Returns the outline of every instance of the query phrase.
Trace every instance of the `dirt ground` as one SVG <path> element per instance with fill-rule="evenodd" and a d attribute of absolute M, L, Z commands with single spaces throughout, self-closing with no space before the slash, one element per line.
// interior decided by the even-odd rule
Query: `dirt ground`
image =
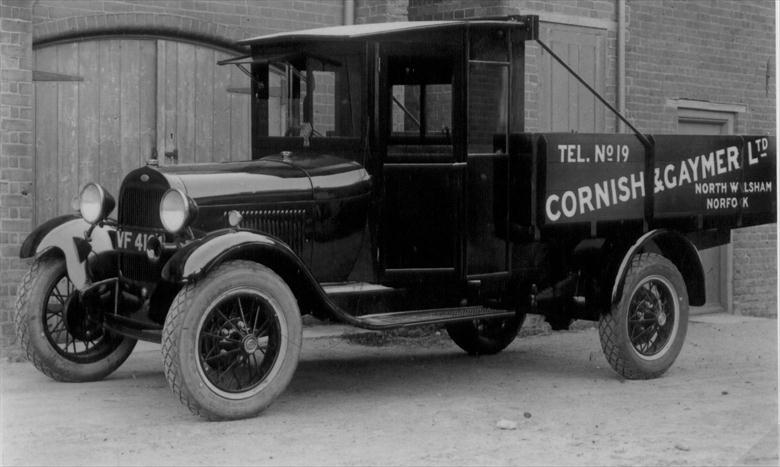
<path fill-rule="evenodd" d="M 601 353 L 596 328 L 520 338 L 498 356 L 473 358 L 463 354 L 443 335 L 420 339 L 310 338 L 304 342 L 303 357 L 289 389 L 259 418 L 234 422 L 208 423 L 190 414 L 169 391 L 162 372 L 158 346 L 142 344 L 121 369 L 103 382 L 83 384 L 58 384 L 41 375 L 29 363 L 2 363 L 2 465 L 778 465 L 777 320 L 714 314 L 692 317 L 688 337 L 679 360 L 663 378 L 650 381 L 624 381 L 611 371 Z"/>

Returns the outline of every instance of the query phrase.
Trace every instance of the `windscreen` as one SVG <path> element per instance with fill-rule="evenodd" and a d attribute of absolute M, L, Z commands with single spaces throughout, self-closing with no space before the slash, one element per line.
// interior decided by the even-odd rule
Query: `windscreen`
<path fill-rule="evenodd" d="M 256 65 L 254 74 L 257 78 L 259 88 L 255 118 L 256 124 L 254 131 L 260 132 L 260 136 L 277 137 L 324 138 L 356 138 L 360 136 L 361 124 L 361 82 L 359 56 L 340 55 L 326 56 L 303 53 L 287 60 L 270 61 L 266 64 Z"/>

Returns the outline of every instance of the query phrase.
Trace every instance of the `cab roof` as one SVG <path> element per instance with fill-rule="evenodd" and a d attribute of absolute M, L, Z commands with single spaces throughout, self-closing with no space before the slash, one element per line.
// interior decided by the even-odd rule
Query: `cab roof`
<path fill-rule="evenodd" d="M 238 41 L 237 45 L 257 45 L 280 44 L 291 42 L 326 41 L 334 41 L 371 38 L 403 32 L 466 28 L 469 25 L 527 28 L 532 27 L 529 21 L 539 17 L 525 16 L 509 16 L 498 18 L 481 18 L 466 20 L 427 21 L 413 21 L 335 26 L 304 30 L 277 33 L 250 38 Z"/>

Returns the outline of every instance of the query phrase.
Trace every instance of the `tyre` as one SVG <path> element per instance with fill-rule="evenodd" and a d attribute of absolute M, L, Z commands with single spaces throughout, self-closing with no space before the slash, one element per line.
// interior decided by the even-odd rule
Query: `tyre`
<path fill-rule="evenodd" d="M 672 365 L 681 350 L 687 331 L 689 307 L 687 290 L 681 274 L 668 259 L 653 253 L 643 253 L 632 258 L 619 302 L 614 306 L 609 314 L 604 314 L 599 320 L 599 333 L 602 349 L 611 367 L 619 374 L 628 379 L 652 379 L 660 376 Z"/>
<path fill-rule="evenodd" d="M 448 334 L 454 343 L 471 355 L 492 355 L 500 352 L 513 342 L 525 318 L 525 313 L 510 318 L 483 320 L 477 320 L 448 324 L 446 327 Z"/>
<path fill-rule="evenodd" d="M 212 420 L 247 418 L 258 414 L 273 402 L 288 385 L 297 366 L 302 338 L 302 328 L 300 311 L 293 293 L 278 275 L 265 266 L 250 261 L 233 261 L 221 265 L 202 280 L 185 286 L 176 296 L 166 318 L 162 338 L 162 352 L 165 375 L 171 389 L 192 412 Z"/>
<path fill-rule="evenodd" d="M 99 314 L 89 313 L 80 301 L 78 293 L 67 275 L 65 260 L 57 257 L 35 259 L 28 273 L 23 277 L 16 302 L 15 323 L 18 338 L 27 357 L 38 370 L 55 380 L 67 382 L 80 382 L 100 380 L 118 368 L 131 353 L 136 343 L 134 339 L 112 334 L 103 329 Z"/>

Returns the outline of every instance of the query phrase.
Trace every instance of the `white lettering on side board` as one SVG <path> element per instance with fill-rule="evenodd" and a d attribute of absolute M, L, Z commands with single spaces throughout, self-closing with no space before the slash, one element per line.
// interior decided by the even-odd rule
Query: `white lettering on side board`
<path fill-rule="evenodd" d="M 716 177 L 742 169 L 739 146 L 728 146 L 714 151 L 685 159 L 677 163 L 670 163 L 654 169 L 653 184 L 655 194 L 693 184 L 695 194 L 708 196 L 705 203 L 707 209 L 724 209 L 750 206 L 748 196 L 735 196 L 741 194 L 772 192 L 772 181 L 719 182 L 711 181 Z M 545 212 L 548 220 L 553 222 L 578 216 L 645 197 L 645 175 L 643 170 L 629 174 L 604 180 L 548 196 L 545 203 Z M 625 145 L 616 145 L 603 144 L 594 146 L 594 162 L 627 162 L 629 157 L 629 147 Z M 557 146 L 561 163 L 591 163 L 590 157 L 584 157 L 580 144 L 562 144 Z M 755 165 L 768 155 L 769 138 L 760 138 L 747 144 L 746 165 Z"/>

